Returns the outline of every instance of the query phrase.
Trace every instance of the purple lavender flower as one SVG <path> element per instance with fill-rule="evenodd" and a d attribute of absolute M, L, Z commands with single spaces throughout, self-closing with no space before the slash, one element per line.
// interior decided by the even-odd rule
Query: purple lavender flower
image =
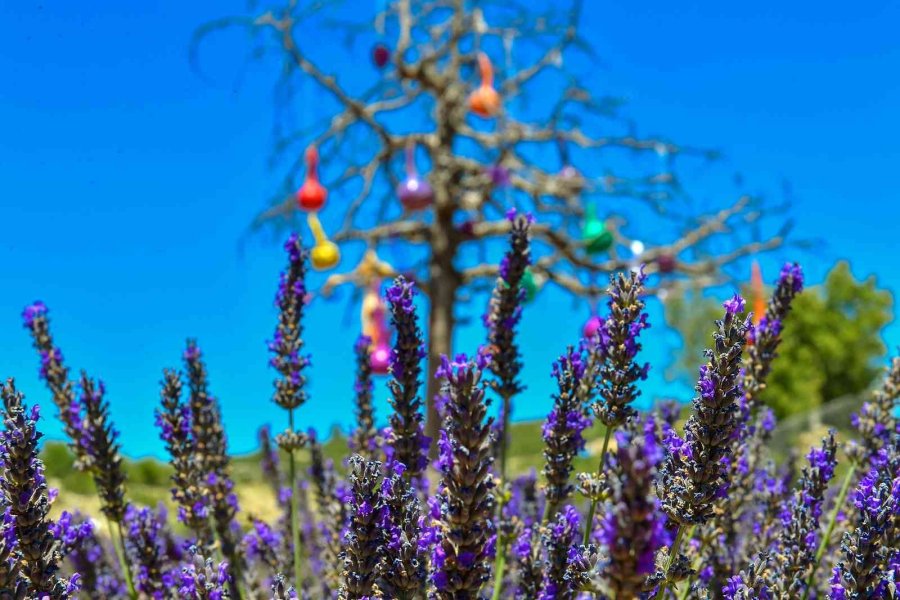
<path fill-rule="evenodd" d="M 263 425 L 258 431 L 258 438 L 260 446 L 260 467 L 265 479 L 272 489 L 277 497 L 284 484 L 281 473 L 279 469 L 280 463 L 279 455 L 272 442 L 271 431 L 269 425 Z"/>
<path fill-rule="evenodd" d="M 180 577 L 180 585 L 178 589 L 179 597 L 185 600 L 222 600 L 230 598 L 228 566 L 225 561 L 215 566 L 211 558 L 204 559 L 197 548 L 192 548 L 192 559 L 184 568 Z"/>
<path fill-rule="evenodd" d="M 645 303 L 641 298 L 645 277 L 642 270 L 612 276 L 609 288 L 609 316 L 602 325 L 600 333 L 593 342 L 600 345 L 603 359 L 598 370 L 598 392 L 602 400 L 593 403 L 593 409 L 599 420 L 609 428 L 614 429 L 624 424 L 636 414 L 631 405 L 640 394 L 635 383 L 647 378 L 648 365 L 639 365 L 634 359 L 642 346 L 637 340 L 641 331 L 649 327 L 644 309 Z"/>
<path fill-rule="evenodd" d="M 27 582 L 23 577 L 19 568 L 17 545 L 15 530 L 15 521 L 8 507 L 0 518 L 0 589 L 10 594 L 12 598 L 26 598 L 28 592 L 27 587 Z"/>
<path fill-rule="evenodd" d="M 616 597 L 638 597 L 643 589 L 645 578 L 655 570 L 654 560 L 657 550 L 671 542 L 666 526 L 666 519 L 651 488 L 662 453 L 657 441 L 656 425 L 652 416 L 648 416 L 645 421 L 632 421 L 627 430 L 616 433 L 616 449 L 610 458 L 610 470 L 615 476 L 609 479 L 610 490 L 608 507 L 603 514 L 599 537 L 609 556 L 602 566 L 601 574 Z"/>
<path fill-rule="evenodd" d="M 372 597 L 381 568 L 381 552 L 384 541 L 384 531 L 379 523 L 383 508 L 380 492 L 381 482 L 380 463 L 373 461 L 367 461 L 358 455 L 350 458 L 350 479 L 352 491 L 349 506 L 349 522 L 347 532 L 344 536 L 344 548 L 340 556 L 343 564 L 342 583 L 338 596 L 343 600 L 361 600 Z"/>
<path fill-rule="evenodd" d="M 306 400 L 304 369 L 309 365 L 309 358 L 301 354 L 303 349 L 302 330 L 302 320 L 306 294 L 305 284 L 307 251 L 302 248 L 301 241 L 297 234 L 292 234 L 284 245 L 289 257 L 288 269 L 282 273 L 275 303 L 279 310 L 279 321 L 273 338 L 268 344 L 271 354 L 270 365 L 278 371 L 280 378 L 276 380 L 274 400 L 280 407 L 290 411 L 302 405 Z"/>
<path fill-rule="evenodd" d="M 203 473 L 202 484 L 207 495 L 214 528 L 221 545 L 221 551 L 232 570 L 233 595 L 238 596 L 237 583 L 243 570 L 243 559 L 239 552 L 235 518 L 239 509 L 237 497 L 233 490 L 234 485 L 229 473 L 229 458 L 227 452 L 227 441 L 221 420 L 221 410 L 218 402 L 209 392 L 207 370 L 197 341 L 189 338 L 183 355 L 189 389 L 188 405 L 191 415 L 191 433 L 195 446 L 194 458 L 199 464 L 199 469 Z"/>
<path fill-rule="evenodd" d="M 574 488 L 570 480 L 570 476 L 573 469 L 572 461 L 585 447 L 583 432 L 590 424 L 590 420 L 585 413 L 576 393 L 580 380 L 584 373 L 584 367 L 581 354 L 570 347 L 553 365 L 553 375 L 557 381 L 559 392 L 554 397 L 554 406 L 542 428 L 542 435 L 545 443 L 544 454 L 545 463 L 543 473 L 547 481 L 545 491 L 546 499 L 545 516 L 549 517 L 553 515 L 558 506 L 570 496 Z"/>
<path fill-rule="evenodd" d="M 118 433 L 110 423 L 108 402 L 104 401 L 105 388 L 102 381 L 96 383 L 88 377 L 86 373 L 82 373 L 81 384 L 81 403 L 85 412 L 82 437 L 80 445 L 84 452 L 101 501 L 101 511 L 115 523 L 121 524 L 125 514 L 124 486 L 125 476 L 119 451 L 120 447 L 117 441 Z"/>
<path fill-rule="evenodd" d="M 491 349 L 491 358 L 488 367 L 494 378 L 490 385 L 502 399 L 498 422 L 499 446 L 497 454 L 500 462 L 500 473 L 505 472 L 508 429 L 507 425 L 513 409 L 512 402 L 514 397 L 525 389 L 519 378 L 522 367 L 521 355 L 515 340 L 517 326 L 521 318 L 526 291 L 522 286 L 522 279 L 526 269 L 531 263 L 529 236 L 530 220 L 523 216 L 517 216 L 513 212 L 509 237 L 509 247 L 500 265 L 498 278 L 494 287 L 484 322 L 487 329 L 488 344 Z"/>
<path fill-rule="evenodd" d="M 819 544 L 819 535 L 820 523 L 826 491 L 833 476 L 836 463 L 836 445 L 833 431 L 823 440 L 821 448 L 813 448 L 808 455 L 808 466 L 803 468 L 798 487 L 794 491 L 793 496 L 783 509 L 781 517 L 782 530 L 775 558 L 777 566 L 775 587 L 776 591 L 785 595 L 803 595 L 810 568 L 814 561 Z"/>
<path fill-rule="evenodd" d="M 439 526 L 438 539 L 432 551 L 432 582 L 437 600 L 474 599 L 490 576 L 489 562 L 494 556 L 490 541 L 493 536 L 491 517 L 494 509 L 494 480 L 491 474 L 491 419 L 486 417 L 487 404 L 481 379 L 485 356 L 472 361 L 460 355 L 453 363 L 445 356 L 437 374 L 443 381 L 442 390 L 447 399 L 443 428 L 446 441 L 440 448 L 439 470 L 442 478 L 438 492 Z"/>
<path fill-rule="evenodd" d="M 167 369 L 164 373 L 161 395 L 161 406 L 156 412 L 156 423 L 160 430 L 160 435 L 170 455 L 170 462 L 174 470 L 172 477 L 172 497 L 178 505 L 178 517 L 196 536 L 196 544 L 201 548 L 210 548 L 213 543 L 213 533 L 209 523 L 209 498 L 206 492 L 206 480 L 199 461 L 194 459 L 195 441 L 192 435 L 190 407 L 181 401 L 182 385 L 181 379 L 177 373 Z"/>
<path fill-rule="evenodd" d="M 391 379 L 388 384 L 391 395 L 390 402 L 393 412 L 389 418 L 390 432 L 386 440 L 391 450 L 389 458 L 400 462 L 406 467 L 405 476 L 408 481 L 420 481 L 428 463 L 427 452 L 430 441 L 423 433 L 422 401 L 419 395 L 421 368 L 421 362 L 425 355 L 424 345 L 414 305 L 414 284 L 399 276 L 387 291 L 387 299 L 390 305 L 392 323 L 397 333 L 390 360 Z"/>
<path fill-rule="evenodd" d="M 749 330 L 750 343 L 747 349 L 744 369 L 743 386 L 750 408 L 755 409 L 771 368 L 772 362 L 776 357 L 784 322 L 790 312 L 792 303 L 796 295 L 802 291 L 804 282 L 801 268 L 797 263 L 784 265 L 774 292 L 767 307 L 765 314 L 761 316 L 757 326 Z"/>
<path fill-rule="evenodd" d="M 380 587 L 388 596 L 403 599 L 415 597 L 416 593 L 424 587 L 427 561 L 426 550 L 420 542 L 421 534 L 419 523 L 422 517 L 420 504 L 414 488 L 410 486 L 402 476 L 404 468 L 400 462 L 387 465 L 387 474 L 383 481 L 380 492 L 382 509 L 380 519 L 384 540 L 381 550 L 382 560 L 382 579 Z"/>
<path fill-rule="evenodd" d="M 544 575 L 540 590 L 536 600 L 573 600 L 577 592 L 581 578 L 590 565 L 583 560 L 582 554 L 586 549 L 575 545 L 580 528 L 578 512 L 570 505 L 566 505 L 564 509 L 557 514 L 556 519 L 544 531 L 541 537 L 546 553 Z"/>
<path fill-rule="evenodd" d="M 859 433 L 860 445 L 851 448 L 851 455 L 854 460 L 865 467 L 871 464 L 880 450 L 890 443 L 891 437 L 900 430 L 900 422 L 897 418 L 897 405 L 900 400 L 900 356 L 894 358 L 886 372 L 884 379 L 881 385 L 872 395 L 871 399 L 863 404 L 859 413 L 851 416 L 852 423 Z"/>
<path fill-rule="evenodd" d="M 64 365 L 62 351 L 54 345 L 49 326 L 48 309 L 43 302 L 38 301 L 25 308 L 22 315 L 24 324 L 31 334 L 34 347 L 38 352 L 41 362 L 39 374 L 50 390 L 52 399 L 57 408 L 66 433 L 70 441 L 70 446 L 76 458 L 76 466 L 83 467 L 87 459 L 81 445 L 83 434 L 81 411 L 81 405 L 77 400 L 74 383 L 69 379 L 69 369 Z"/>
<path fill-rule="evenodd" d="M 125 514 L 126 535 L 125 540 L 125 552 L 135 569 L 135 589 L 151 598 L 165 598 L 168 592 L 164 577 L 166 571 L 165 558 L 165 540 L 162 535 L 163 523 L 149 508 L 139 508 L 129 505 Z"/>
<path fill-rule="evenodd" d="M 374 423 L 373 384 L 371 377 L 372 373 L 370 358 L 371 339 L 366 336 L 360 336 L 354 346 L 354 350 L 356 358 L 356 378 L 354 383 L 356 418 L 357 426 L 351 434 L 348 442 L 351 450 L 369 459 L 374 458 L 377 444 L 377 430 Z"/>
<path fill-rule="evenodd" d="M 714 348 L 705 352 L 709 361 L 701 367 L 697 390 L 699 394 L 693 401 L 694 413 L 686 423 L 684 437 L 672 436 L 666 461 L 661 471 L 658 487 L 663 509 L 669 518 L 682 525 L 707 522 L 712 516 L 715 502 L 721 498 L 728 486 L 726 461 L 731 449 L 729 442 L 734 431 L 737 402 L 742 393 L 740 381 L 741 358 L 749 322 L 740 319 L 738 313 L 742 311 L 743 300 L 737 295 L 725 303 L 726 312 L 723 320 L 717 322 Z"/>
<path fill-rule="evenodd" d="M 49 518 L 50 502 L 43 464 L 38 457 L 37 445 L 41 435 L 35 427 L 40 413 L 35 405 L 29 412 L 24 405 L 22 394 L 16 390 L 13 379 L 8 379 L 0 391 L 2 397 L 4 430 L 0 435 L 0 490 L 2 494 L 2 506 L 6 506 L 10 516 L 4 517 L 5 545 L 14 548 L 19 572 L 25 581 L 28 594 L 35 597 L 68 598 L 70 582 L 58 575 L 61 556 L 53 535 L 52 522 Z M 17 576 L 13 576 L 13 585 L 18 588 Z"/>

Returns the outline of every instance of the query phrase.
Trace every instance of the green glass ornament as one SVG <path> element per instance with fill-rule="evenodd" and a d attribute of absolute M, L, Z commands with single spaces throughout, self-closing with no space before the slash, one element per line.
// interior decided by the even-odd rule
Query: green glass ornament
<path fill-rule="evenodd" d="M 529 302 L 533 300 L 539 290 L 539 287 L 536 281 L 533 273 L 530 268 L 526 268 L 522 275 L 521 284 L 522 287 L 525 291 L 525 300 Z"/>
<path fill-rule="evenodd" d="M 584 226 L 582 234 L 586 249 L 588 254 L 598 254 L 606 251 L 613 245 L 613 238 L 612 234 L 608 229 L 605 222 L 598 217 L 595 205 L 591 204 L 586 207 Z"/>

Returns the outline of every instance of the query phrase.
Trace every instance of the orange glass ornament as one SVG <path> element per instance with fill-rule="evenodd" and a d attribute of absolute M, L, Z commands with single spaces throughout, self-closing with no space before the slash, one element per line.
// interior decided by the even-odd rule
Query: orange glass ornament
<path fill-rule="evenodd" d="M 487 55 L 483 53 L 479 53 L 478 57 L 479 69 L 481 77 L 481 83 L 479 87 L 470 94 L 469 101 L 470 110 L 477 115 L 484 118 L 490 118 L 494 116 L 499 112 L 501 104 L 500 94 L 493 88 L 493 68 L 490 60 Z"/>
<path fill-rule="evenodd" d="M 321 209 L 327 198 L 327 189 L 319 182 L 317 169 L 319 157 L 316 147 L 312 145 L 307 148 L 305 155 L 306 167 L 306 176 L 304 182 L 296 194 L 297 202 L 301 209 L 307 211 L 315 211 Z"/>
<path fill-rule="evenodd" d="M 764 285 L 760 265 L 755 259 L 752 264 L 751 275 L 751 290 L 753 301 L 752 321 L 754 325 L 757 325 L 765 314 L 766 308 Z"/>

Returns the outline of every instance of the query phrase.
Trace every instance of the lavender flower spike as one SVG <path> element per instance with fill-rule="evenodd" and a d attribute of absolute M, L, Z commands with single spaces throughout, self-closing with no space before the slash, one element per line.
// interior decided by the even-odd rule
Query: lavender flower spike
<path fill-rule="evenodd" d="M 380 492 L 381 496 L 382 512 L 380 524 L 383 530 L 384 542 L 381 548 L 382 558 L 382 589 L 388 597 L 403 600 L 415 598 L 419 590 L 423 589 L 426 579 L 427 558 L 422 540 L 423 534 L 420 527 L 421 509 L 415 489 L 406 482 L 402 475 L 403 465 L 395 462 L 386 466 L 388 472 L 383 481 Z"/>
<path fill-rule="evenodd" d="M 781 517 L 782 529 L 775 559 L 776 563 L 776 575 L 775 590 L 784 596 L 800 596 L 804 591 L 804 581 L 808 578 L 811 565 L 814 561 L 819 542 L 820 521 L 825 500 L 825 493 L 833 476 L 836 465 L 836 446 L 833 430 L 823 439 L 821 448 L 813 448 L 808 455 L 808 465 L 803 468 L 799 484 L 787 506 L 784 507 Z"/>
<path fill-rule="evenodd" d="M 43 302 L 37 301 L 24 309 L 22 316 L 24 325 L 32 335 L 33 345 L 40 355 L 41 364 L 39 375 L 45 382 L 51 393 L 51 397 L 59 412 L 59 417 L 62 422 L 76 460 L 76 466 L 83 468 L 89 460 L 85 455 L 81 445 L 83 435 L 82 428 L 81 406 L 77 399 L 74 383 L 69 378 L 69 371 L 64 362 L 62 352 L 54 343 L 49 327 L 48 308 Z"/>
<path fill-rule="evenodd" d="M 377 431 L 374 424 L 373 383 L 371 377 L 372 371 L 370 359 L 370 353 L 371 339 L 367 336 L 360 336 L 355 343 L 354 348 L 356 359 L 356 379 L 354 385 L 357 428 L 350 434 L 349 443 L 351 450 L 371 460 L 374 456 L 377 442 Z"/>
<path fill-rule="evenodd" d="M 776 356 L 784 321 L 790 312 L 793 299 L 803 290 L 804 280 L 800 265 L 788 263 L 783 267 L 774 292 L 763 316 L 757 315 L 760 319 L 757 325 L 750 330 L 751 343 L 746 351 L 745 370 L 743 385 L 749 406 L 754 408 L 757 403 L 759 395 L 765 387 L 765 381 L 771 369 L 772 362 Z"/>
<path fill-rule="evenodd" d="M 495 504 L 493 489 L 495 484 L 491 471 L 491 418 L 486 418 L 487 406 L 481 376 L 488 359 L 481 353 L 475 362 L 461 354 L 452 362 L 444 356 L 437 374 L 443 381 L 442 390 L 447 399 L 437 465 L 442 477 L 438 493 L 438 539 L 432 554 L 432 583 L 435 589 L 434 596 L 437 600 L 474 600 L 479 597 L 479 591 L 490 577 L 490 560 L 494 557 L 492 516 Z"/>
<path fill-rule="evenodd" d="M 488 344 L 491 349 L 491 360 L 488 367 L 495 379 L 491 385 L 503 401 L 500 411 L 498 459 L 500 463 L 500 473 L 505 474 L 506 454 L 508 443 L 508 423 L 513 410 L 512 399 L 525 388 L 519 378 L 522 367 L 521 355 L 515 340 L 517 326 L 520 320 L 526 292 L 521 283 L 525 270 L 531 263 L 529 228 L 532 220 L 526 216 L 517 215 L 513 212 L 510 219 L 509 247 L 500 264 L 499 276 L 493 290 L 487 313 L 483 319 L 488 332 Z"/>
<path fill-rule="evenodd" d="M 22 599 L 27 598 L 27 582 L 23 577 L 19 568 L 17 545 L 15 530 L 15 521 L 8 507 L 0 518 L 0 558 L 0 589 L 9 594 L 9 598 Z"/>
<path fill-rule="evenodd" d="M 376 461 L 365 461 L 359 454 L 350 458 L 350 470 L 351 494 L 349 511 L 350 515 L 348 530 L 344 537 L 344 549 L 340 557 L 343 563 L 343 581 L 337 597 L 341 600 L 362 600 L 371 598 L 378 589 L 376 583 L 381 570 L 380 553 L 383 541 L 379 518 L 382 509 L 379 491 L 381 484 L 380 463 Z"/>
<path fill-rule="evenodd" d="M 41 436 L 35 427 L 39 415 L 36 405 L 29 412 L 23 403 L 23 395 L 17 391 L 13 380 L 9 379 L 0 390 L 3 406 L 2 416 L 5 428 L 0 435 L 0 490 L 2 494 L 2 505 L 7 507 L 13 524 L 10 528 L 9 518 L 5 518 L 6 546 L 14 543 L 19 572 L 25 581 L 29 597 L 69 598 L 69 582 L 58 575 L 60 554 L 51 529 L 52 523 L 49 518 L 50 502 L 43 464 L 38 457 L 38 442 Z"/>
<path fill-rule="evenodd" d="M 636 411 L 630 406 L 640 393 L 635 384 L 638 380 L 646 379 L 648 366 L 637 364 L 635 357 L 642 347 L 637 339 L 641 331 L 649 327 L 644 309 L 645 303 L 641 298 L 645 277 L 642 270 L 613 275 L 609 289 L 609 316 L 603 324 L 597 343 L 601 345 L 604 359 L 599 368 L 599 379 L 598 392 L 603 401 L 593 403 L 593 409 L 599 420 L 610 429 L 618 428 L 634 416 Z"/>
<path fill-rule="evenodd" d="M 395 344 L 390 357 L 391 380 L 388 385 L 391 393 L 390 403 L 394 411 L 389 420 L 390 430 L 387 440 L 391 450 L 390 458 L 403 464 L 406 468 L 404 476 L 410 481 L 419 481 L 427 466 L 427 451 L 430 441 L 423 433 L 422 401 L 419 397 L 421 362 L 425 355 L 424 344 L 413 302 L 415 294 L 413 283 L 399 276 L 385 294 L 390 305 L 392 323 L 397 332 Z"/>
<path fill-rule="evenodd" d="M 290 411 L 302 405 L 306 400 L 304 369 L 309 365 L 309 358 L 301 354 L 303 349 L 302 328 L 302 319 L 306 298 L 305 282 L 307 251 L 302 248 L 301 241 L 297 234 L 292 234 L 284 245 L 289 257 L 288 269 L 282 273 L 275 303 L 279 310 L 279 321 L 273 338 L 268 344 L 271 354 L 270 365 L 278 371 L 280 377 L 275 383 L 274 401 L 282 408 Z"/>
<path fill-rule="evenodd" d="M 584 375 L 584 366 L 581 353 L 570 348 L 554 363 L 552 373 L 558 384 L 559 391 L 554 397 L 554 406 L 543 426 L 542 433 L 545 444 L 544 453 L 545 462 L 543 473 L 546 479 L 546 491 L 545 521 L 553 515 L 560 504 L 568 499 L 574 489 L 570 479 L 573 468 L 572 461 L 585 447 L 583 432 L 591 424 L 578 398 L 577 392 L 581 379 Z"/>
<path fill-rule="evenodd" d="M 686 526 L 705 523 L 712 518 L 716 502 L 726 494 L 728 487 L 728 462 L 732 448 L 731 441 L 736 429 L 737 400 L 743 395 L 741 383 L 742 354 L 750 322 L 739 317 L 744 308 L 745 302 L 738 294 L 724 303 L 726 311 L 723 319 L 716 322 L 717 328 L 714 347 L 706 352 L 708 363 L 701 367 L 697 390 L 699 394 L 693 401 L 694 413 L 686 422 L 683 439 L 673 432 L 667 440 L 667 455 L 657 482 L 657 494 L 661 501 L 663 511 L 678 527 L 656 598 L 662 599 L 670 582 L 668 578 L 671 566 L 679 557 L 679 545 Z"/>
<path fill-rule="evenodd" d="M 214 529 L 220 541 L 222 553 L 229 563 L 233 576 L 231 580 L 233 597 L 240 597 L 237 585 L 243 571 L 243 558 L 239 552 L 235 518 L 239 508 L 236 495 L 233 491 L 234 485 L 229 472 L 229 458 L 227 452 L 227 441 L 221 420 L 221 410 L 218 402 L 209 392 L 207 371 L 200 349 L 195 340 L 189 338 L 183 355 L 189 389 L 189 404 L 191 415 L 191 431 L 195 446 L 194 458 L 200 463 L 200 469 L 203 474 L 205 490 L 208 495 Z"/>
<path fill-rule="evenodd" d="M 105 388 L 102 381 L 95 383 L 88 377 L 86 373 L 82 373 L 81 384 L 81 400 L 85 413 L 81 446 L 90 460 L 90 468 L 101 502 L 101 510 L 112 522 L 121 525 L 125 512 L 124 489 L 125 476 L 119 451 L 120 447 L 117 441 L 118 433 L 109 422 L 109 403 L 104 401 Z"/>
<path fill-rule="evenodd" d="M 164 442 L 171 457 L 170 462 L 174 470 L 172 477 L 172 497 L 178 505 L 178 518 L 196 535 L 196 544 L 203 549 L 209 549 L 213 543 L 213 533 L 209 523 L 209 499 L 205 491 L 204 473 L 200 469 L 199 461 L 194 460 L 195 444 L 191 431 L 190 408 L 181 401 L 182 383 L 178 373 L 165 369 L 161 395 L 161 406 L 156 413 L 156 422 L 160 430 L 160 437 Z"/>

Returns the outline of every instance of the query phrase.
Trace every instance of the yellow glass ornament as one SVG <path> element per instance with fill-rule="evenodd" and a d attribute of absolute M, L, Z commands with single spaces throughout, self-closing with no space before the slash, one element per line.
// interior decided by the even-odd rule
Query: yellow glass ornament
<path fill-rule="evenodd" d="M 310 212 L 307 216 L 307 221 L 315 239 L 315 244 L 311 251 L 311 263 L 316 270 L 327 270 L 336 266 L 340 260 L 340 251 L 337 245 L 329 240 L 315 212 Z"/>

